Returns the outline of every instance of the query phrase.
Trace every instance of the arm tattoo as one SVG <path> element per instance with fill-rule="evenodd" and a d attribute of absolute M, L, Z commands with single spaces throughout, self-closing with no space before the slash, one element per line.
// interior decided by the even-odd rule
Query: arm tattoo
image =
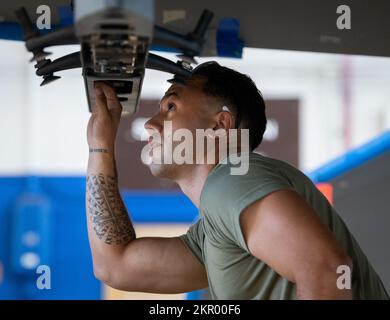
<path fill-rule="evenodd" d="M 90 148 L 89 151 L 91 153 L 95 153 L 93 152 L 100 153 L 108 153 L 108 150 L 103 148 Z"/>
<path fill-rule="evenodd" d="M 119 245 L 127 243 L 136 238 L 135 232 L 117 188 L 117 181 L 114 177 L 101 174 L 89 174 L 87 177 L 87 201 L 88 213 L 92 223 L 95 232 L 99 239 L 104 239 L 105 244 L 112 244 Z"/>

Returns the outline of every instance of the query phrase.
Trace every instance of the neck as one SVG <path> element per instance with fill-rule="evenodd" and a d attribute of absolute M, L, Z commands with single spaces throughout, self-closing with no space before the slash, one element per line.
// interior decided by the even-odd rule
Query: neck
<path fill-rule="evenodd" d="M 190 199 L 195 206 L 199 209 L 200 205 L 200 197 L 205 183 L 208 176 L 211 171 L 218 163 L 219 155 L 216 150 L 215 158 L 216 160 L 216 164 L 212 164 L 192 165 L 188 168 L 186 168 L 186 173 L 181 175 L 175 180 L 184 194 Z M 237 141 L 236 149 L 229 151 L 229 154 L 234 154 L 238 152 L 235 150 L 241 150 L 240 141 Z M 216 149 L 218 151 L 218 143 Z"/>
<path fill-rule="evenodd" d="M 199 210 L 200 204 L 200 197 L 205 183 L 208 175 L 215 166 L 215 164 L 204 164 L 202 165 L 195 165 L 191 167 L 188 171 L 185 176 L 180 177 L 176 182 L 179 186 L 182 191 L 192 202 Z"/>

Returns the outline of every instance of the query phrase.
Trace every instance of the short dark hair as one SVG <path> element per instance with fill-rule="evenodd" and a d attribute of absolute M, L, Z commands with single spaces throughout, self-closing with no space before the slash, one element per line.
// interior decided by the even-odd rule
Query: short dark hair
<path fill-rule="evenodd" d="M 267 121 L 265 111 L 265 103 L 261 93 L 256 86 L 250 77 L 234 70 L 220 65 L 216 61 L 211 61 L 199 65 L 193 70 L 191 78 L 199 76 L 203 78 L 202 89 L 205 93 L 221 100 L 227 106 L 232 108 L 236 118 L 235 128 L 249 129 L 249 134 L 250 150 L 253 151 L 262 141 L 266 126 Z"/>

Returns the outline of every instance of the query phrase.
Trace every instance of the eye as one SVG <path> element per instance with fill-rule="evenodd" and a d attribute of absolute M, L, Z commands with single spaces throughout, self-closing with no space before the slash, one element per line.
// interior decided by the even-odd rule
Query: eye
<path fill-rule="evenodd" d="M 175 110 L 176 109 L 176 105 L 172 103 L 168 103 L 167 110 L 170 111 Z"/>

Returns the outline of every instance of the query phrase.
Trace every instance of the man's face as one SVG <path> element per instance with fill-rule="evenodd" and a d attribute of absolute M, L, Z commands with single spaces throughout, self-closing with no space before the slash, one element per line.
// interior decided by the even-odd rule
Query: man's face
<path fill-rule="evenodd" d="M 176 164 L 174 158 L 170 163 L 164 162 L 164 154 L 172 154 L 176 146 L 183 143 L 180 141 L 173 141 L 172 137 L 178 129 L 187 128 L 191 133 L 193 140 L 191 155 L 194 160 L 195 154 L 195 145 L 196 129 L 203 129 L 212 128 L 218 108 L 218 104 L 214 99 L 207 96 L 201 90 L 201 79 L 194 79 L 187 81 L 186 85 L 178 84 L 173 84 L 164 95 L 160 102 L 158 111 L 151 119 L 146 122 L 145 127 L 149 133 L 158 132 L 161 138 L 161 145 L 152 141 L 153 155 L 152 163 L 149 166 L 151 171 L 154 176 L 176 180 L 193 164 Z M 164 128 L 164 122 L 172 127 L 171 134 L 166 125 Z M 172 143 L 165 141 L 168 138 Z"/>

